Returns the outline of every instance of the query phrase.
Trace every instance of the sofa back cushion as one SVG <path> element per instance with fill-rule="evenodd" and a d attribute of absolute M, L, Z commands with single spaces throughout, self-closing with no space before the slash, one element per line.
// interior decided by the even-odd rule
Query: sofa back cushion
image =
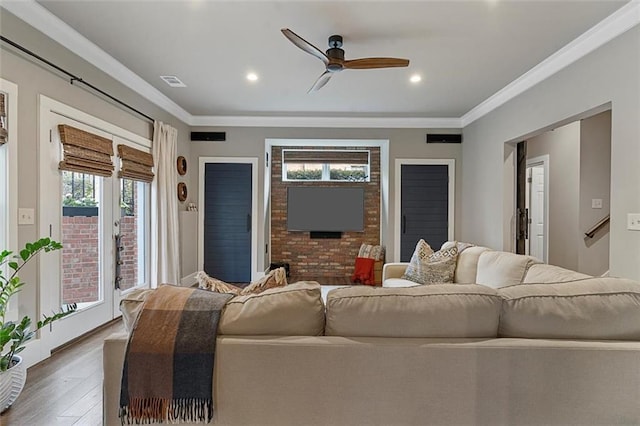
<path fill-rule="evenodd" d="M 504 298 L 499 330 L 500 337 L 569 339 L 597 339 L 640 340 L 640 283 L 625 279 L 608 278 L 590 278 L 571 282 L 551 284 L 547 283 L 519 285 L 498 289 L 499 294 Z"/>
<path fill-rule="evenodd" d="M 545 264 L 535 264 L 530 267 L 522 283 L 555 283 L 573 281 L 589 278 L 591 278 L 591 276 L 567 269 L 557 266 Z"/>
<path fill-rule="evenodd" d="M 534 257 L 499 251 L 485 251 L 480 254 L 477 268 L 476 283 L 494 288 L 498 288 L 522 283 L 529 269 L 533 264 L 542 263 Z"/>
<path fill-rule="evenodd" d="M 227 302 L 221 316 L 219 323 L 218 333 L 222 335 L 289 335 L 308 336 L 323 335 L 325 312 L 321 294 L 321 286 L 316 282 L 297 282 L 286 286 L 268 289 L 261 293 L 237 296 Z"/>
<path fill-rule="evenodd" d="M 476 283 L 479 259 L 481 254 L 491 249 L 479 246 L 472 246 L 465 249 L 458 253 L 457 263 L 454 276 L 454 282 L 461 284 L 469 284 Z"/>
<path fill-rule="evenodd" d="M 418 338 L 441 337 L 467 338 L 482 337 L 496 337 L 501 305 L 501 299 L 495 290 L 483 286 L 475 285 L 434 284 L 403 288 L 393 288 L 356 286 L 331 290 L 327 297 L 326 323 L 325 334 L 330 335 L 358 337 L 414 337 Z"/>

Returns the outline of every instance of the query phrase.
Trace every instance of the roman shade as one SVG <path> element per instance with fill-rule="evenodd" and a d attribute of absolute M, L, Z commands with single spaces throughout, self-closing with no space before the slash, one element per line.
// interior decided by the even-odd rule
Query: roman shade
<path fill-rule="evenodd" d="M 113 154 L 112 140 L 70 126 L 60 124 L 58 128 L 64 152 L 64 159 L 59 164 L 59 169 L 108 177 L 112 176 L 114 167 L 111 158 Z"/>
<path fill-rule="evenodd" d="M 7 132 L 6 119 L 5 98 L 5 94 L 0 92 L 0 145 L 1 145 L 7 142 Z"/>
<path fill-rule="evenodd" d="M 125 178 L 149 183 L 153 181 L 154 175 L 152 169 L 154 166 L 153 158 L 152 154 L 124 145 L 120 144 L 117 146 L 118 154 L 121 160 L 121 167 L 118 173 L 118 178 Z"/>
<path fill-rule="evenodd" d="M 334 164 L 369 164 L 369 151 L 367 150 L 352 151 L 346 150 L 283 150 L 283 163 L 311 163 Z"/>

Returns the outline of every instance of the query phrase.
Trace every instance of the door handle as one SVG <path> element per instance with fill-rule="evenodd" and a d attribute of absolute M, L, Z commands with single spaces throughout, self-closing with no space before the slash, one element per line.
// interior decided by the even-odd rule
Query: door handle
<path fill-rule="evenodd" d="M 402 233 L 405 234 L 406 232 L 406 215 L 403 215 L 402 218 Z"/>
<path fill-rule="evenodd" d="M 247 214 L 246 231 L 249 232 L 251 231 L 251 214 Z"/>
<path fill-rule="evenodd" d="M 114 275 L 115 273 L 114 285 L 115 289 L 120 289 L 120 285 L 122 280 L 121 271 L 121 266 L 124 263 L 121 257 L 121 252 L 124 248 L 122 241 L 122 236 L 119 234 L 114 236 L 115 242 L 115 268 Z"/>

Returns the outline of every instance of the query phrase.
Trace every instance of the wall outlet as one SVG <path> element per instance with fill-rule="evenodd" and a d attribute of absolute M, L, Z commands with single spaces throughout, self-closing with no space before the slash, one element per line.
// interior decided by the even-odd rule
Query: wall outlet
<path fill-rule="evenodd" d="M 18 224 L 21 225 L 30 225 L 34 224 L 35 211 L 31 208 L 19 208 L 18 211 Z"/>
<path fill-rule="evenodd" d="M 630 230 L 640 231 L 640 213 L 628 213 L 627 218 L 627 229 Z"/>
<path fill-rule="evenodd" d="M 602 209 L 603 205 L 603 203 L 602 199 L 592 199 L 592 209 Z"/>

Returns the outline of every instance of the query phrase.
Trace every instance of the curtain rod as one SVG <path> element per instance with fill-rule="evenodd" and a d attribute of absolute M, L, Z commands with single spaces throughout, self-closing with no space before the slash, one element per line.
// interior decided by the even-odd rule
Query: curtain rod
<path fill-rule="evenodd" d="M 88 82 L 46 59 L 32 51 L 5 37 L 0 35 L 0 40 L 10 45 L 28 55 L 44 63 L 69 77 L 69 82 L 72 86 L 75 83 L 80 83 L 120 105 L 128 109 L 145 118 L 150 122 L 154 122 L 154 119 L 135 108 L 118 99 Z"/>

